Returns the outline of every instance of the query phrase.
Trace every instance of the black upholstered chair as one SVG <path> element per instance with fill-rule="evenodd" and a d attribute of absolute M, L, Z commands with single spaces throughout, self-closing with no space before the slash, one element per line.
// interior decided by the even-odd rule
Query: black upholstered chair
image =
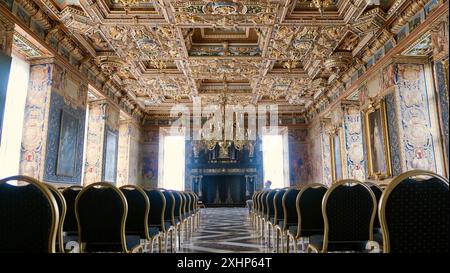
<path fill-rule="evenodd" d="M 149 190 L 144 190 L 147 195 L 149 199 L 150 205 L 150 210 L 148 218 L 148 227 L 150 239 L 150 243 L 153 244 L 154 240 L 158 238 L 158 246 L 160 254 L 162 251 L 162 240 L 166 231 L 165 229 L 164 220 L 166 204 L 166 200 L 163 193 L 158 189 L 153 189 Z"/>
<path fill-rule="evenodd" d="M 266 198 L 270 191 L 263 191 L 261 195 L 260 196 L 260 207 L 261 205 L 260 218 L 261 236 L 264 240 L 265 236 L 266 227 L 267 205 Z"/>
<path fill-rule="evenodd" d="M 274 220 L 275 215 L 274 200 L 275 196 L 279 190 L 278 189 L 270 190 L 266 197 L 265 201 L 267 209 L 266 212 L 265 217 L 267 225 L 268 235 L 268 246 L 270 249 L 271 245 L 271 235 L 274 231 L 274 227 L 275 219 Z"/>
<path fill-rule="evenodd" d="M 140 241 L 139 236 L 126 237 L 126 222 L 128 207 L 126 198 L 122 192 L 112 184 L 103 182 L 89 184 L 78 194 L 75 203 L 75 213 L 78 225 L 78 239 L 80 247 L 80 252 L 127 252 L 136 250 L 140 245 Z"/>
<path fill-rule="evenodd" d="M 376 209 L 376 213 L 373 225 L 373 227 L 374 241 L 375 241 L 381 245 L 382 245 L 382 234 L 381 225 L 379 220 L 378 209 Z M 374 194 L 377 204 L 377 208 L 382 194 L 383 193 L 383 189 L 377 184 L 369 182 L 365 182 L 370 188 Z"/>
<path fill-rule="evenodd" d="M 374 195 L 370 188 L 365 184 L 355 180 L 343 180 L 336 183 L 325 193 L 322 203 L 322 211 L 324 222 L 324 235 L 313 235 L 309 237 L 309 242 L 308 249 L 317 252 L 365 252 L 367 243 L 373 240 L 373 224 L 375 216 L 376 204 L 376 200 Z"/>
<path fill-rule="evenodd" d="M 191 231 L 192 233 L 195 229 L 196 210 L 197 204 L 196 197 L 193 192 L 185 192 L 189 195 L 190 199 L 190 209 L 189 207 L 190 215 L 191 227 Z"/>
<path fill-rule="evenodd" d="M 274 215 L 272 223 L 275 229 L 276 235 L 276 240 L 275 238 L 276 246 L 276 253 L 280 252 L 280 240 L 281 240 L 281 244 L 283 247 L 283 235 L 281 226 L 283 225 L 284 217 L 283 203 L 283 199 L 284 195 L 288 189 L 284 188 L 277 191 L 274 197 L 273 203 L 274 209 Z M 284 250 L 282 249 L 281 249 L 282 252 Z"/>
<path fill-rule="evenodd" d="M 288 236 L 292 238 L 294 242 L 295 251 L 297 251 L 298 240 L 301 239 L 302 250 L 304 250 L 304 241 L 309 239 L 310 236 L 317 235 L 323 236 L 324 232 L 324 223 L 322 211 L 322 204 L 323 198 L 328 189 L 325 185 L 321 184 L 313 183 L 307 185 L 302 188 L 296 198 L 297 224 L 296 226 L 291 226 L 288 232 Z"/>
<path fill-rule="evenodd" d="M 394 179 L 384 191 L 380 200 L 379 212 L 383 235 L 383 252 L 388 253 L 449 253 L 449 180 L 437 174 L 426 171 L 415 170 L 400 175 Z"/>
<path fill-rule="evenodd" d="M 258 229 L 258 220 L 259 208 L 259 204 L 258 199 L 261 192 L 262 191 L 257 191 L 255 192 L 254 192 L 252 200 L 253 200 L 252 218 L 252 224 L 255 230 L 257 231 Z"/>
<path fill-rule="evenodd" d="M 181 195 L 183 201 L 182 210 L 182 232 L 184 231 L 185 236 L 187 239 L 188 233 L 189 220 L 188 216 L 189 202 L 190 200 L 184 191 L 180 191 L 180 195 Z"/>
<path fill-rule="evenodd" d="M 192 233 L 192 210 L 191 212 L 192 204 L 193 200 L 191 195 L 187 192 L 183 192 L 186 199 L 186 208 L 185 213 L 187 221 L 187 225 L 185 226 L 186 236 L 187 236 Z"/>
<path fill-rule="evenodd" d="M 146 194 L 140 187 L 133 185 L 125 185 L 119 188 L 127 200 L 128 210 L 126 221 L 125 234 L 127 239 L 133 239 L 139 237 L 141 245 L 145 245 L 143 251 L 146 252 L 147 250 L 147 244 L 150 240 L 148 229 L 148 216 L 150 208 L 150 203 L 148 198 Z M 150 252 L 152 252 L 152 243 L 150 246 Z"/>
<path fill-rule="evenodd" d="M 18 253 L 19 252 L 44 253 L 52 253 L 56 252 L 56 240 L 58 228 L 59 214 L 57 202 L 51 192 L 46 185 L 30 177 L 22 176 L 14 176 L 0 180 L 0 218 L 2 222 L 0 225 L 0 252 Z M 17 181 L 17 185 L 7 183 Z"/>
<path fill-rule="evenodd" d="M 282 200 L 282 204 L 284 219 L 279 225 L 282 235 L 284 235 L 286 239 L 286 251 L 289 252 L 290 250 L 289 243 L 290 239 L 288 230 L 289 231 L 293 229 L 295 235 L 298 223 L 297 211 L 296 206 L 296 202 L 297 196 L 300 191 L 300 188 L 291 188 L 285 191 L 287 192 L 283 196 Z M 294 251 L 296 252 L 297 244 L 294 244 Z"/>
<path fill-rule="evenodd" d="M 65 253 L 63 234 L 63 228 L 67 207 L 65 200 L 61 192 L 55 187 L 49 184 L 46 184 L 46 185 L 52 194 L 56 201 L 58 206 L 58 211 L 60 216 L 59 218 L 57 234 L 56 245 L 56 251 L 61 253 Z"/>
<path fill-rule="evenodd" d="M 178 191 L 172 191 L 173 196 L 175 201 L 174 214 L 175 228 L 177 233 L 178 241 L 178 248 L 181 249 L 181 232 L 183 220 L 182 213 L 183 215 L 183 198 L 180 192 Z"/>
<path fill-rule="evenodd" d="M 174 213 L 175 209 L 175 198 L 173 194 L 170 190 L 161 190 L 165 198 L 166 202 L 166 206 L 164 216 L 164 225 L 165 231 L 164 236 L 165 250 L 167 253 L 167 241 L 170 235 L 170 246 L 171 252 L 175 252 L 174 245 L 174 231 L 175 233 L 175 241 L 176 239 L 176 232 L 175 228 L 176 226 Z"/>
<path fill-rule="evenodd" d="M 78 226 L 75 214 L 75 202 L 76 198 L 79 193 L 84 188 L 81 186 L 71 186 L 66 188 L 61 192 L 65 200 L 67 209 L 66 208 L 66 213 L 64 221 L 63 229 L 63 233 L 64 247 L 66 252 L 75 250 L 75 246 L 78 245 Z M 70 250 L 67 249 L 69 246 Z"/>
<path fill-rule="evenodd" d="M 196 192 L 192 192 L 193 195 L 195 200 L 194 206 L 195 216 L 195 225 L 194 225 L 197 229 L 200 225 L 200 199 Z"/>

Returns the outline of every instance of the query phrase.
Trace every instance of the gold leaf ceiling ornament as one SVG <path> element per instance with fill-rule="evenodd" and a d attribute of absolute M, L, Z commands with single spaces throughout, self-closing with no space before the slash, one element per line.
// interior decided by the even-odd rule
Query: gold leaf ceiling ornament
<path fill-rule="evenodd" d="M 170 2 L 175 13 L 175 22 L 179 25 L 192 25 L 205 24 L 214 27 L 233 28 L 243 24 L 264 25 L 270 25 L 274 24 L 278 7 L 278 3 L 266 0 L 245 0 L 241 1 L 233 0 L 200 0 L 188 1 L 179 0 Z"/>
<path fill-rule="evenodd" d="M 234 80 L 243 79 L 249 79 L 253 77 L 258 74 L 262 64 L 261 60 L 257 59 L 190 59 L 189 62 L 189 66 L 192 72 L 192 76 L 196 79 L 211 79 L 222 80 L 226 78 Z"/>
<path fill-rule="evenodd" d="M 310 2 L 310 6 L 313 7 L 317 8 L 322 15 L 324 11 L 324 10 L 335 4 L 335 0 L 301 0 L 301 2 Z"/>
<path fill-rule="evenodd" d="M 127 13 L 132 9 L 130 8 L 137 6 L 142 3 L 147 3 L 151 1 L 152 0 L 117 0 L 115 1 L 123 5 L 124 9 L 126 12 Z"/>

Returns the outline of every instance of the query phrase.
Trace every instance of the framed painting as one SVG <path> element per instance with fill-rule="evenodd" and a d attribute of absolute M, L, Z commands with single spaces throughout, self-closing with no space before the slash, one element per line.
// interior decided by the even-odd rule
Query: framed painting
<path fill-rule="evenodd" d="M 108 182 L 115 183 L 116 181 L 117 168 L 118 140 L 118 133 L 108 129 L 105 132 L 105 143 L 104 160 L 104 164 L 103 181 Z"/>
<path fill-rule="evenodd" d="M 330 135 L 330 148 L 331 156 L 332 176 L 333 182 L 336 182 L 343 179 L 344 169 L 343 162 L 343 151 L 342 153 L 343 146 L 341 140 L 342 129 L 338 129 L 335 133 Z"/>
<path fill-rule="evenodd" d="M 369 176 L 372 179 L 384 179 L 391 176 L 391 169 L 389 145 L 387 123 L 387 119 L 385 101 L 383 100 L 375 104 L 365 112 L 365 138 Z"/>
<path fill-rule="evenodd" d="M 77 140 L 79 125 L 79 119 L 64 110 L 62 110 L 61 114 L 60 131 L 58 152 L 57 161 L 56 175 L 61 176 L 74 177 L 76 174 L 76 168 L 77 144 Z"/>

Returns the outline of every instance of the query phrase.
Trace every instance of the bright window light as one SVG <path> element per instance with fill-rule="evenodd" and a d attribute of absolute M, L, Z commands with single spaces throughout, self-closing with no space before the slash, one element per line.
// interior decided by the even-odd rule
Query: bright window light
<path fill-rule="evenodd" d="M 5 107 L 2 133 L 0 149 L 0 178 L 16 175 L 19 173 L 20 151 L 21 147 L 23 124 L 25 104 L 27 95 L 30 69 L 29 63 L 13 55 L 12 60 L 8 84 Z"/>
<path fill-rule="evenodd" d="M 169 136 L 163 136 L 163 142 L 162 159 L 163 163 L 162 170 L 162 178 L 159 187 L 171 190 L 176 190 L 180 191 L 184 190 L 185 156 L 185 140 L 184 136 Z"/>
<path fill-rule="evenodd" d="M 267 135 L 263 135 L 262 141 L 263 155 L 264 181 L 270 180 L 272 184 L 271 188 L 274 189 L 279 188 L 283 188 L 287 185 L 288 177 L 286 176 L 286 172 L 285 165 L 287 149 L 285 149 L 285 139 L 284 135 L 273 135 L 269 134 Z"/>

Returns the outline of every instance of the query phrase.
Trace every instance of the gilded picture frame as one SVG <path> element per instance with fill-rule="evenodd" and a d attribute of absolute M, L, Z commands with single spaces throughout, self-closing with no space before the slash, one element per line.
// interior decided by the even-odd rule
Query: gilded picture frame
<path fill-rule="evenodd" d="M 364 134 L 366 150 L 366 156 L 368 168 L 368 175 L 369 179 L 379 180 L 388 178 L 392 176 L 392 170 L 390 156 L 390 152 L 389 137 L 387 125 L 387 116 L 385 100 L 383 99 L 376 103 L 375 103 L 364 112 L 364 121 L 365 127 Z"/>
<path fill-rule="evenodd" d="M 342 134 L 343 136 L 342 128 L 338 128 L 334 132 L 330 134 L 329 139 L 330 143 L 331 163 L 332 179 L 333 183 L 338 181 L 344 179 L 344 171 L 345 167 L 344 162 L 344 156 L 343 145 L 342 138 L 343 140 Z"/>

